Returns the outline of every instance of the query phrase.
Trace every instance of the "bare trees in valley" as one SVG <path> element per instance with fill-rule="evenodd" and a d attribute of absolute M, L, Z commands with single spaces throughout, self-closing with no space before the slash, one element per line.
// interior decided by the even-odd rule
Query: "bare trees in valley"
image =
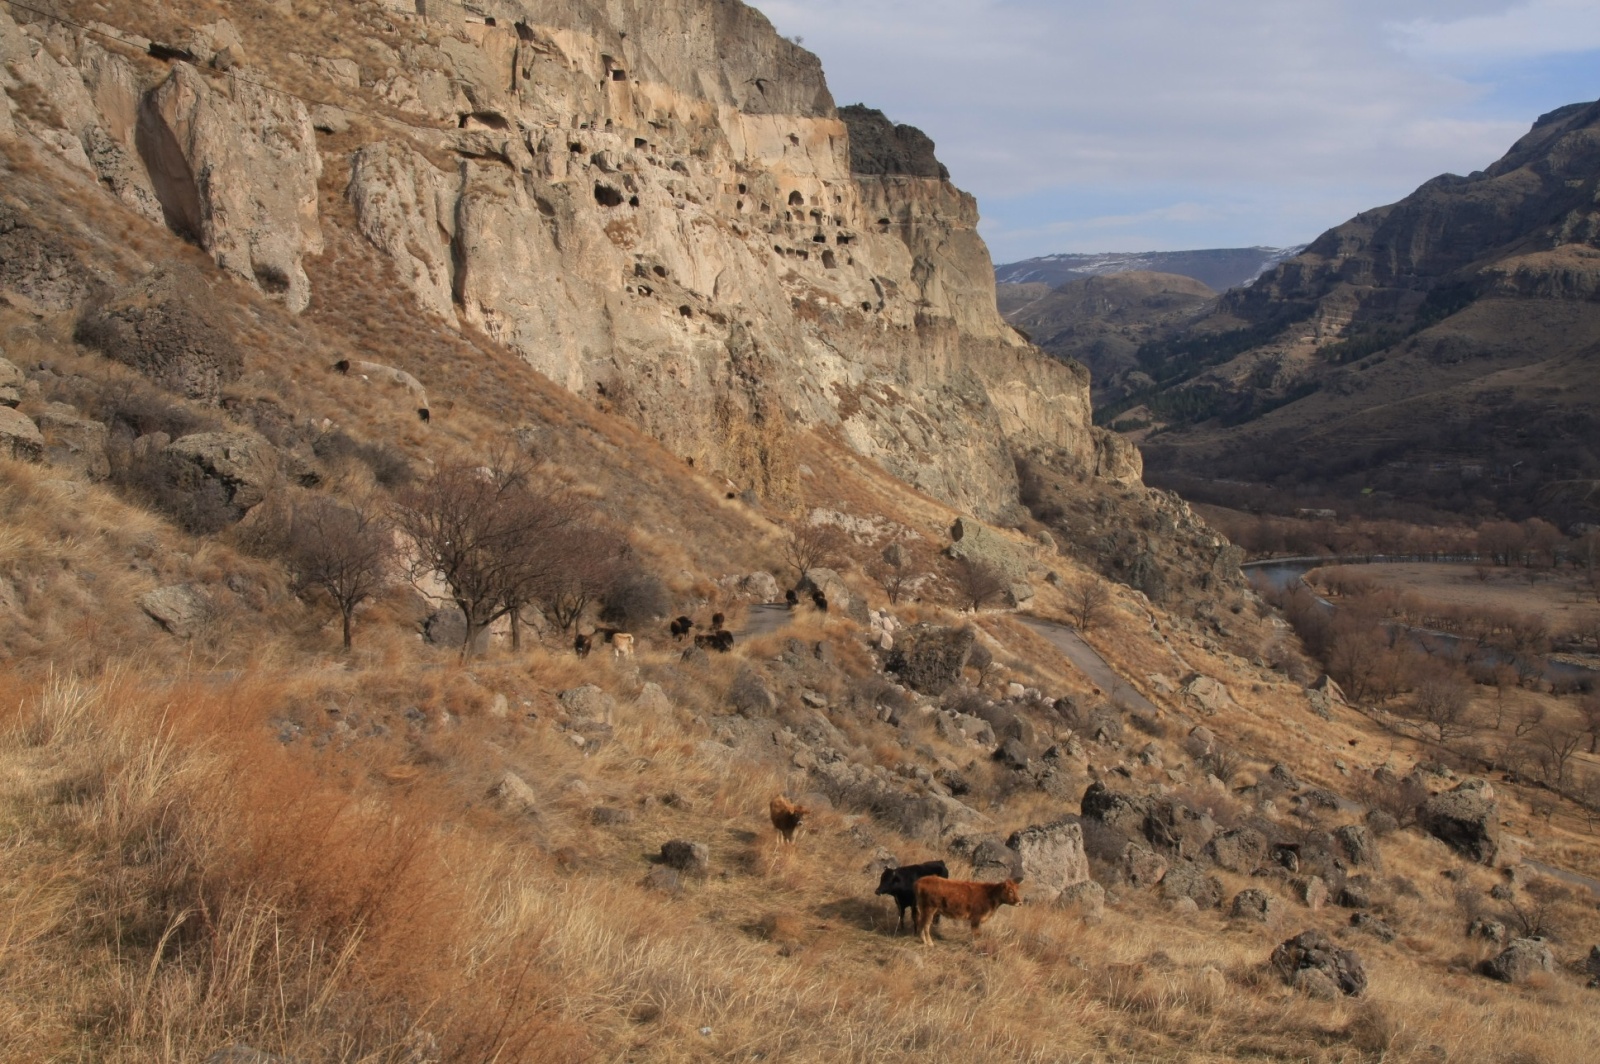
<path fill-rule="evenodd" d="M 341 614 L 344 649 L 351 649 L 353 616 L 359 605 L 378 594 L 388 581 L 396 554 L 392 525 L 386 515 L 368 499 L 345 506 L 327 496 L 315 496 L 291 511 L 285 536 L 285 557 L 297 594 L 315 589 L 328 597 Z"/>
<path fill-rule="evenodd" d="M 591 544 L 582 527 L 588 509 L 563 488 L 537 482 L 526 460 L 504 459 L 486 468 L 459 463 L 442 467 L 429 480 L 402 492 L 395 509 L 395 522 L 413 544 L 412 577 L 437 574 L 466 620 L 462 658 L 469 656 L 483 630 L 502 617 L 512 617 L 513 645 L 517 640 L 516 614 L 554 589 L 569 600 L 580 592 L 564 579 L 572 567 L 584 565 Z"/>

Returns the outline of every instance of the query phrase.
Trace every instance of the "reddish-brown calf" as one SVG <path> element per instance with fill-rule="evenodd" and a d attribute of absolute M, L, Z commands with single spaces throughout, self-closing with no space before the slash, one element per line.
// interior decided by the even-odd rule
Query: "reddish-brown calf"
<path fill-rule="evenodd" d="M 981 924 L 1002 904 L 1019 905 L 1021 900 L 1017 882 L 1009 879 L 998 883 L 955 881 L 936 876 L 927 876 L 918 880 L 915 885 L 918 932 L 925 944 L 932 944 L 931 928 L 935 917 L 940 915 L 970 921 L 974 943 L 978 940 Z"/>
<path fill-rule="evenodd" d="M 770 817 L 782 843 L 793 844 L 795 832 L 810 811 L 807 807 L 789 802 L 783 795 L 776 795 L 771 800 L 769 806 Z"/>

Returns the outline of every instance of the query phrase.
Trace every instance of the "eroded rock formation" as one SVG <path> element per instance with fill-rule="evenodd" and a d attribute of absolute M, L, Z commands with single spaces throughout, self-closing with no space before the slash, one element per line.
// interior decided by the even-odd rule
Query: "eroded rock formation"
<path fill-rule="evenodd" d="M 788 437 L 797 428 L 822 429 L 927 492 L 987 518 L 1007 512 L 1018 498 L 1012 455 L 1019 446 L 1047 448 L 1085 476 L 1137 477 L 1136 458 L 1095 441 L 1083 368 L 1043 357 L 997 315 L 991 259 L 976 231 L 976 202 L 951 184 L 927 137 L 863 106 L 836 110 L 816 57 L 776 33 L 760 12 L 734 0 L 668 0 L 595 6 L 575 0 L 424 5 L 429 18 L 375 0 L 353 5 L 351 33 L 372 32 L 351 57 L 253 54 L 250 31 L 221 22 L 196 29 L 182 47 L 150 49 L 133 25 L 84 33 L 49 21 L 20 25 L 0 11 L 1 88 L 51 104 L 22 115 L 8 98 L 8 124 L 48 145 L 133 208 L 197 243 L 222 267 L 300 311 L 318 297 L 304 263 L 321 252 L 328 215 L 317 199 L 324 167 L 338 176 L 362 237 L 393 263 L 418 312 L 483 330 L 568 389 L 601 397 L 680 453 L 768 496 L 784 496 L 799 476 Z M 285 62 L 347 109 L 313 123 L 304 95 L 270 87 Z"/>

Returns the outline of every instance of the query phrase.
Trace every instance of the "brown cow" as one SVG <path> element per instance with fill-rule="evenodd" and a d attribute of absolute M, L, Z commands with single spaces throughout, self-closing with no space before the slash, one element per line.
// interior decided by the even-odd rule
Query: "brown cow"
<path fill-rule="evenodd" d="M 933 944 L 931 929 L 935 917 L 941 915 L 956 919 L 966 919 L 970 922 L 974 944 L 978 940 L 981 924 L 1002 904 L 1019 905 L 1021 900 L 1017 881 L 1010 879 L 996 883 L 956 881 L 936 876 L 926 876 L 916 881 L 917 928 L 924 944 Z"/>
<path fill-rule="evenodd" d="M 769 804 L 769 810 L 772 823 L 778 832 L 781 843 L 793 844 L 795 832 L 810 811 L 807 807 L 791 803 L 782 795 L 774 795 Z"/>

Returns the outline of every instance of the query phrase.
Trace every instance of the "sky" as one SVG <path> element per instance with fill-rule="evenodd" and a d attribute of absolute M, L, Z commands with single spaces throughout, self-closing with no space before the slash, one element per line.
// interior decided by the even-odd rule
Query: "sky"
<path fill-rule="evenodd" d="M 997 264 L 1053 253 L 1300 245 L 1363 210 L 1395 201 L 1440 172 L 1469 173 L 1494 163 L 1545 111 L 1600 97 L 1600 0 L 752 0 L 780 30 L 820 56 L 837 104 L 864 102 L 931 135 L 956 184 L 978 196 L 983 232 Z"/>

